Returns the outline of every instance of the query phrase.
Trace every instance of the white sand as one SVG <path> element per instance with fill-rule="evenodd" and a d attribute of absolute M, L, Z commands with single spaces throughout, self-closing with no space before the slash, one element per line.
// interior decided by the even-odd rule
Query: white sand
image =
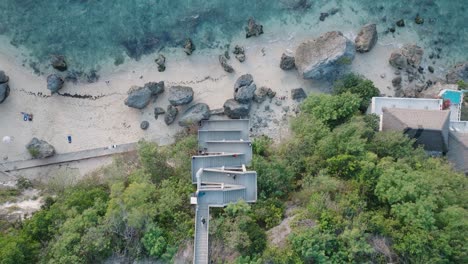
<path fill-rule="evenodd" d="M 318 27 L 318 21 L 304 24 L 303 28 L 295 26 L 295 31 L 279 22 L 270 26 L 276 29 L 274 33 L 268 32 L 257 38 L 244 39 L 242 32 L 231 45 L 239 44 L 246 47 L 247 60 L 241 64 L 232 55 L 230 62 L 237 72 L 231 74 L 224 72 L 218 61 L 217 52 L 197 51 L 191 56 L 186 56 L 181 49 L 177 49 L 171 54 L 165 53 L 167 58 L 167 70 L 161 73 L 157 71 L 157 66 L 154 62 L 155 55 L 146 56 L 139 61 L 130 61 L 118 67 L 102 67 L 109 72 L 102 71 L 99 82 L 91 84 L 66 84 L 61 93 L 102 96 L 95 100 L 73 98 L 56 95 L 48 97 L 37 96 L 38 92 L 48 96 L 45 77 L 33 75 L 32 70 L 21 65 L 21 57 L 13 47 L 4 44 L 0 52 L 0 69 L 5 71 L 10 78 L 11 93 L 5 102 L 0 105 L 0 136 L 14 136 L 14 141 L 8 145 L 0 143 L 0 158 L 7 155 L 9 160 L 29 159 L 25 146 L 32 137 L 43 139 L 50 143 L 61 153 L 138 141 L 141 137 L 164 144 L 171 141 L 172 137 L 180 128 L 176 123 L 166 127 L 162 116 L 155 120 L 153 114 L 154 107 L 159 106 L 164 108 L 168 105 L 167 92 L 142 110 L 137 110 L 123 105 L 127 90 L 133 85 L 142 85 L 147 82 L 164 80 L 167 87 L 177 84 L 191 86 L 195 90 L 194 103 L 205 102 L 213 109 L 222 107 L 223 103 L 233 96 L 233 83 L 242 74 L 251 73 L 258 87 L 267 86 L 276 91 L 278 96 L 289 96 L 292 88 L 304 87 L 307 93 L 325 91 L 329 84 L 300 79 L 296 71 L 284 71 L 279 68 L 280 55 L 287 50 L 295 51 L 296 46 L 303 40 L 316 37 L 321 33 L 331 30 L 341 30 L 346 36 L 353 38 L 361 26 L 360 22 L 346 20 L 346 11 L 329 18 Z M 374 81 L 383 94 L 391 95 L 392 91 L 386 88 L 391 86 L 393 71 L 388 64 L 388 58 L 392 50 L 401 44 L 390 44 L 393 40 L 385 36 L 370 53 L 364 54 L 357 54 L 351 69 Z M 34 122 L 24 122 L 20 112 L 34 113 Z M 150 121 L 150 128 L 144 132 L 139 126 L 142 120 Z M 343 20 L 343 26 L 338 29 L 335 25 L 337 20 Z M 67 135 L 73 136 L 73 142 L 68 144 Z M 283 105 L 291 104 L 289 97 Z M 110 86 L 106 85 L 105 80 L 110 80 Z M 380 78 L 383 73 L 386 77 Z"/>

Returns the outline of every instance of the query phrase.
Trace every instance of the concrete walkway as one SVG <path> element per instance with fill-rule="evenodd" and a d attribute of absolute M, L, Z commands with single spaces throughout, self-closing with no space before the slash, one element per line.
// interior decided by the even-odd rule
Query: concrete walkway
<path fill-rule="evenodd" d="M 129 143 L 125 144 L 117 145 L 115 148 L 105 147 L 74 152 L 65 153 L 57 154 L 52 157 L 41 159 L 32 159 L 28 160 L 12 161 L 0 163 L 0 170 L 3 172 L 7 172 L 14 171 L 31 168 L 44 166 L 58 164 L 68 162 L 76 161 L 98 157 L 106 156 L 123 153 L 134 151 L 137 149 L 137 143 Z"/>

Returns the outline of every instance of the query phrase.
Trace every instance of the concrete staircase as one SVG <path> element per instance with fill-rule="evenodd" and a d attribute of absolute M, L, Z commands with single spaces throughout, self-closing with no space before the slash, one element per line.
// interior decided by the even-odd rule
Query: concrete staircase
<path fill-rule="evenodd" d="M 217 120 L 215 121 L 203 121 L 199 131 L 199 154 L 192 157 L 192 182 L 197 185 L 197 192 L 191 199 L 191 203 L 196 205 L 195 231 L 194 254 L 194 263 L 199 264 L 209 264 L 209 207 L 223 207 L 241 200 L 248 202 L 256 202 L 257 198 L 257 176 L 255 171 L 247 171 L 246 166 L 250 164 L 252 157 L 251 143 L 248 138 L 249 132 L 249 120 Z"/>

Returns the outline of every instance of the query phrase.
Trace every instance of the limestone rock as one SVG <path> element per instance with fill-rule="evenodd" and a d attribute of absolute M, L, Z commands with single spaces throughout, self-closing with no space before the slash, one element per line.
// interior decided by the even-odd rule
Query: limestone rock
<path fill-rule="evenodd" d="M 261 103 L 266 100 L 267 96 L 271 95 L 273 92 L 270 88 L 262 86 L 263 87 L 261 87 L 255 91 L 254 96 L 254 101 L 258 103 Z"/>
<path fill-rule="evenodd" d="M 9 81 L 9 77 L 6 75 L 4 71 L 0 71 L 0 84 L 3 83 L 7 83 Z"/>
<path fill-rule="evenodd" d="M 227 62 L 227 58 L 223 55 L 219 55 L 219 61 L 221 65 L 226 72 L 230 73 L 234 72 L 234 68 Z"/>
<path fill-rule="evenodd" d="M 164 81 L 159 81 L 161 82 L 149 82 L 144 85 L 144 87 L 149 89 L 152 93 L 152 95 L 156 95 L 156 96 L 164 92 L 165 88 L 165 84 Z"/>
<path fill-rule="evenodd" d="M 353 42 L 344 37 L 342 33 L 338 31 L 331 31 L 333 32 L 328 32 L 315 39 L 307 41 L 299 45 L 296 52 L 295 61 L 296 66 L 301 76 L 306 79 L 319 79 L 326 78 L 338 71 L 343 66 L 351 63 L 354 58 L 355 50 Z"/>
<path fill-rule="evenodd" d="M 239 77 L 234 86 L 234 99 L 239 102 L 242 103 L 248 103 L 253 99 L 256 88 L 252 75 L 248 74 L 246 74 Z"/>
<path fill-rule="evenodd" d="M 0 103 L 3 103 L 9 95 L 10 93 L 10 88 L 8 84 L 9 83 L 1 83 L 0 86 Z"/>
<path fill-rule="evenodd" d="M 51 55 L 51 60 L 50 60 L 52 67 L 60 71 L 66 71 L 67 69 L 67 64 L 65 60 L 65 57 L 61 55 Z"/>
<path fill-rule="evenodd" d="M 175 106 L 184 105 L 189 103 L 192 102 L 194 93 L 192 88 L 191 87 L 183 86 L 174 86 L 169 88 L 169 101 L 171 105 Z"/>
<path fill-rule="evenodd" d="M 240 62 L 244 62 L 246 58 L 245 53 L 245 49 L 242 47 L 238 45 L 237 45 L 234 47 L 233 54 L 235 54 L 236 59 L 240 60 L 238 61 Z"/>
<path fill-rule="evenodd" d="M 236 119 L 242 118 L 248 116 L 250 108 L 250 104 L 246 104 L 240 103 L 237 101 L 233 99 L 229 99 L 224 103 L 223 108 L 224 106 L 224 112 L 227 116 L 231 118 Z"/>
<path fill-rule="evenodd" d="M 291 96 L 293 100 L 300 101 L 304 100 L 307 96 L 303 88 L 296 88 L 291 90 Z"/>
<path fill-rule="evenodd" d="M 166 124 L 167 125 L 168 125 L 172 124 L 175 120 L 178 114 L 178 110 L 175 106 L 169 105 L 168 104 L 167 110 L 165 115 L 164 120 Z"/>
<path fill-rule="evenodd" d="M 288 54 L 283 53 L 281 57 L 280 66 L 281 69 L 286 70 L 290 70 L 295 68 L 295 58 L 292 56 L 286 55 Z"/>
<path fill-rule="evenodd" d="M 43 140 L 40 140 L 34 137 L 26 146 L 27 149 L 33 158 L 45 158 L 53 156 L 55 154 L 55 150 L 53 146 L 47 142 Z"/>
<path fill-rule="evenodd" d="M 190 38 L 187 38 L 184 43 L 184 51 L 187 55 L 191 55 L 196 48 L 195 47 L 195 46 Z"/>
<path fill-rule="evenodd" d="M 248 22 L 248 26 L 245 28 L 246 32 L 246 38 L 249 38 L 253 36 L 258 36 L 262 34 L 263 34 L 263 26 L 259 24 L 257 24 L 255 20 L 253 18 L 249 18 Z"/>
<path fill-rule="evenodd" d="M 389 59 L 389 63 L 394 67 L 399 69 L 403 69 L 407 68 L 411 66 L 418 68 L 421 62 L 424 52 L 422 48 L 414 44 L 405 44 L 402 48 L 393 52 L 392 53 Z"/>
<path fill-rule="evenodd" d="M 156 58 L 155 62 L 158 66 L 158 71 L 161 72 L 165 71 L 166 67 L 165 63 L 166 61 L 166 59 L 164 55 L 160 54 L 159 53 L 157 60 Z"/>
<path fill-rule="evenodd" d="M 367 24 L 362 27 L 355 40 L 356 50 L 357 52 L 361 52 L 361 53 L 370 51 L 374 46 L 377 41 L 378 35 L 377 37 L 377 33 L 376 24 Z"/>
<path fill-rule="evenodd" d="M 179 120 L 178 124 L 185 127 L 197 124 L 202 120 L 206 120 L 210 118 L 210 110 L 208 105 L 204 103 L 198 103 L 188 108 L 183 114 Z"/>
<path fill-rule="evenodd" d="M 146 107 L 149 103 L 151 99 L 152 95 L 152 91 L 147 87 L 141 87 L 133 86 L 128 92 L 128 97 L 126 98 L 124 103 L 129 107 L 130 107 L 138 109 L 142 109 Z"/>

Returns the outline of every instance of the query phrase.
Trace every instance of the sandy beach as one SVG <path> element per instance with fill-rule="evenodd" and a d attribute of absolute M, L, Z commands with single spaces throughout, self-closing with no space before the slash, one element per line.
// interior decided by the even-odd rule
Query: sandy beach
<path fill-rule="evenodd" d="M 56 148 L 57 153 L 62 153 L 134 142 L 143 138 L 165 144 L 172 141 L 172 136 L 182 129 L 175 123 L 169 126 L 165 124 L 162 116 L 156 121 L 153 112 L 156 106 L 166 108 L 169 103 L 165 92 L 143 110 L 128 108 L 124 103 L 129 88 L 134 85 L 141 86 L 145 83 L 153 81 L 165 81 L 166 89 L 173 85 L 184 85 L 192 87 L 195 93 L 193 103 L 205 102 L 213 109 L 220 108 L 226 100 L 233 97 L 233 85 L 240 75 L 248 73 L 252 74 L 257 87 L 266 86 L 272 88 L 280 96 L 287 96 L 281 106 L 295 105 L 290 96 L 291 89 L 301 87 L 308 93 L 329 91 L 330 83 L 319 82 L 301 79 L 296 70 L 284 71 L 279 68 L 280 57 L 283 52 L 292 53 L 302 41 L 316 37 L 321 33 L 333 30 L 341 30 L 350 40 L 354 38 L 361 25 L 358 21 L 349 21 L 340 28 L 335 27 L 336 20 L 347 18 L 344 12 L 326 21 L 318 28 L 311 30 L 314 25 L 306 24 L 294 27 L 275 22 L 268 26 L 273 27 L 275 31 L 267 31 L 261 37 L 246 39 L 242 31 L 232 40 L 231 48 L 237 44 L 245 47 L 247 60 L 242 64 L 232 57 L 229 62 L 235 68 L 235 73 L 226 73 L 219 64 L 218 57 L 224 50 L 198 50 L 191 56 L 186 56 L 181 48 L 166 49 L 162 52 L 167 58 L 166 71 L 158 72 L 155 60 L 156 54 L 145 56 L 139 61 L 127 59 L 125 63 L 117 67 L 110 62 L 102 67 L 99 81 L 95 83 L 66 83 L 60 94 L 66 94 L 87 96 L 92 98 L 76 98 L 50 94 L 46 87 L 46 76 L 38 76 L 22 63 L 24 59 L 17 49 L 7 43 L 7 38 L 1 39 L 4 47 L 0 51 L 0 66 L 10 77 L 11 92 L 9 98 L 1 105 L 0 128 L 0 136 L 13 136 L 13 143 L 0 145 L 0 156 L 6 158 L 10 161 L 30 158 L 25 146 L 33 136 L 45 140 Z M 349 70 L 361 74 L 373 81 L 383 94 L 392 96 L 391 81 L 394 71 L 388 63 L 388 58 L 393 50 L 408 42 L 417 42 L 409 31 L 403 31 L 397 41 L 389 35 L 381 36 L 377 44 L 371 52 L 363 54 L 357 54 Z M 275 136 L 280 128 L 285 128 L 284 124 L 272 123 L 263 133 Z M 20 112 L 34 113 L 33 122 L 24 122 Z M 148 130 L 140 130 L 140 121 L 149 121 L 150 125 Z M 72 136 L 72 144 L 68 143 L 67 136 Z M 280 119 L 281 110 L 275 111 Z M 180 112 L 184 111 L 189 105 L 181 108 Z M 253 110 L 262 108 L 253 106 Z"/>

